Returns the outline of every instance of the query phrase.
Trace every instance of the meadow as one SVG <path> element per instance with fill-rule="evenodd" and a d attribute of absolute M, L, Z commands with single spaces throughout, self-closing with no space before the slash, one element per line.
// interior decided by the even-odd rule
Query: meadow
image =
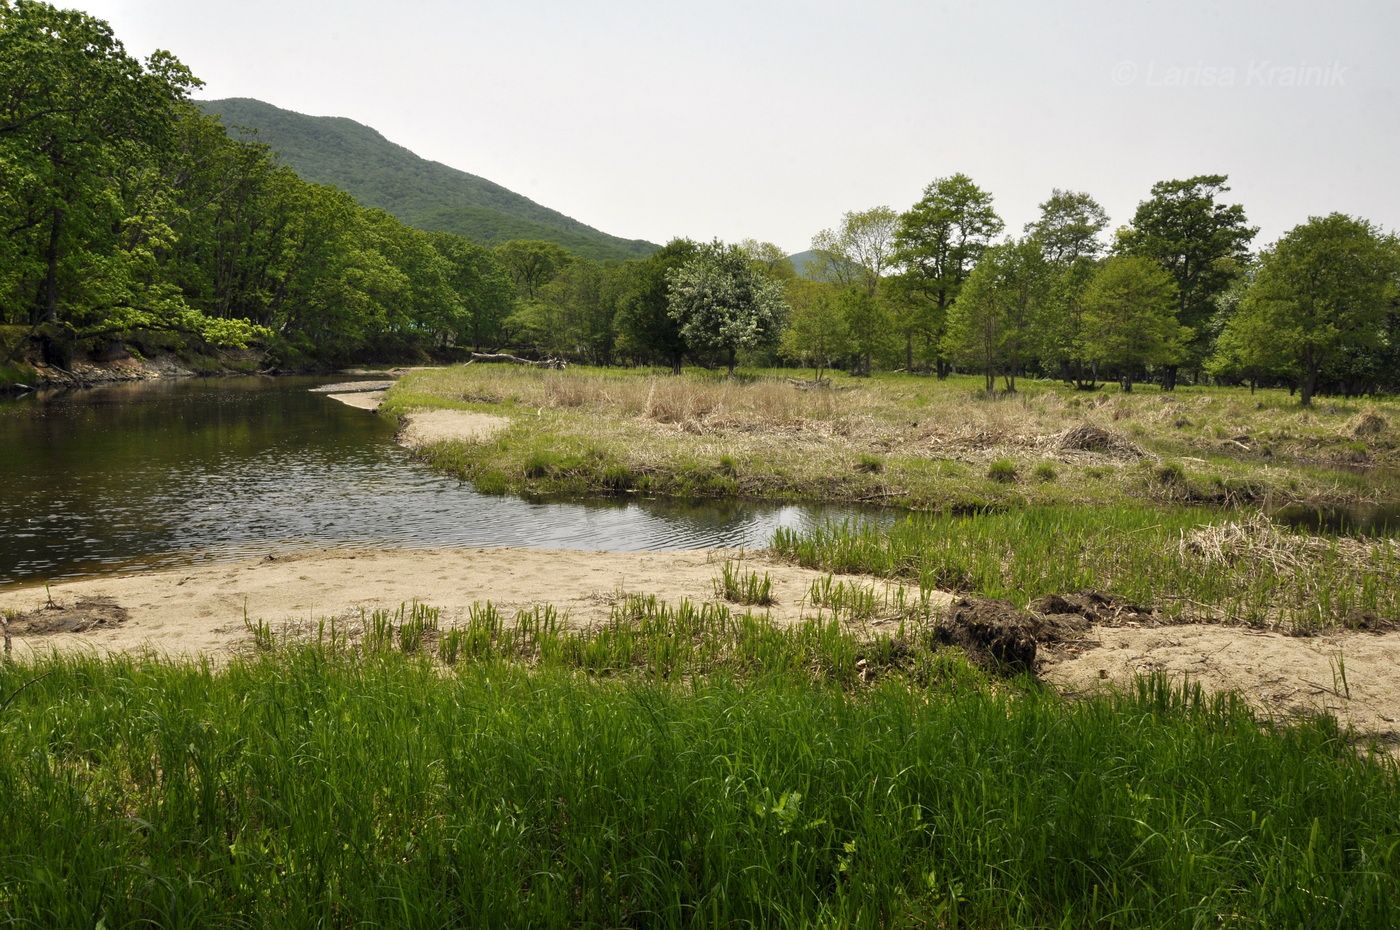
<path fill-rule="evenodd" d="M 487 443 L 441 443 L 423 452 L 429 462 L 486 490 L 544 496 L 606 494 L 832 501 L 953 512 L 1040 504 L 1095 505 L 1126 503 L 1269 507 L 1290 503 L 1333 504 L 1400 500 L 1400 405 L 1392 400 L 1330 400 L 1304 410 L 1285 391 L 1182 387 L 1168 394 L 1146 385 L 1127 395 L 1107 386 L 1093 393 L 1022 379 L 1017 394 L 986 397 L 977 378 L 956 375 L 947 380 L 893 373 L 858 379 L 839 372 L 821 386 L 796 378 L 792 371 L 754 371 L 734 380 L 698 370 L 675 377 L 644 369 L 581 369 L 545 371 L 496 365 L 467 365 L 412 373 L 391 389 L 382 410 L 395 417 L 416 409 L 457 408 L 506 415 L 513 425 Z"/>
<path fill-rule="evenodd" d="M 1383 927 L 1400 920 L 1400 766 L 1355 744 L 1327 717 L 1284 723 L 1258 718 L 1236 699 L 1149 677 L 1127 691 L 1069 701 L 1027 677 L 999 678 L 932 644 L 915 618 L 873 643 L 828 620 L 779 630 L 736 608 L 672 609 L 637 599 L 596 632 L 563 632 L 544 610 L 507 619 L 484 603 L 455 639 L 423 605 L 366 618 L 355 633 L 329 625 L 298 641 L 262 631 L 256 652 L 219 666 L 136 657 L 58 657 L 0 666 L 0 920 L 17 927 L 461 926 L 852 927 Z"/>

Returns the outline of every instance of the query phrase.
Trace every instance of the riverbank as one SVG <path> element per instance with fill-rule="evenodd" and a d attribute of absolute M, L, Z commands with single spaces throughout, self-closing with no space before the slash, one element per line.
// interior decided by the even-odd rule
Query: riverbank
<path fill-rule="evenodd" d="M 760 555 L 723 550 L 643 553 L 466 548 L 414 550 L 332 549 L 102 577 L 0 591 L 0 612 L 9 617 L 16 656 L 27 661 L 50 653 L 159 655 L 227 661 L 270 641 L 293 643 L 312 640 L 332 623 L 349 636 L 364 635 L 366 617 L 420 603 L 434 609 L 440 635 L 471 626 L 487 604 L 504 619 L 545 608 L 563 630 L 583 634 L 607 628 L 639 597 L 674 607 L 687 602 L 757 616 L 781 629 L 833 618 L 857 638 L 912 634 L 951 610 L 956 595 L 870 575 L 834 576 Z M 1047 682 L 1066 693 L 1087 694 L 1109 687 L 1130 688 L 1138 676 L 1157 674 L 1176 682 L 1195 682 L 1213 693 L 1236 693 L 1271 718 L 1330 712 L 1362 734 L 1400 747 L 1400 683 L 1392 673 L 1400 664 L 1400 632 L 1333 629 L 1306 637 L 1227 624 L 1169 623 L 1146 607 L 1110 608 L 1085 614 L 1086 623 L 1040 643 L 1035 670 Z M 748 576 L 765 587 L 764 603 L 743 603 Z"/>
<path fill-rule="evenodd" d="M 948 511 L 1054 504 L 1102 506 L 1127 503 L 1259 508 L 1298 503 L 1326 506 L 1400 501 L 1400 406 L 1393 401 L 1325 401 L 1312 409 L 1301 409 L 1281 391 L 1250 393 L 1242 389 L 1183 388 L 1174 393 L 1079 393 L 1055 384 L 1028 382 L 1017 396 L 987 398 L 970 378 L 935 379 L 903 375 L 858 379 L 839 375 L 823 386 L 774 375 L 728 381 L 703 372 L 667 377 L 643 371 L 569 369 L 561 372 L 470 364 L 412 374 L 390 388 L 380 409 L 392 418 L 443 408 L 505 417 L 511 424 L 483 441 L 453 442 L 450 436 L 419 449 L 427 463 L 489 492 L 542 496 L 639 495 L 841 502 Z"/>

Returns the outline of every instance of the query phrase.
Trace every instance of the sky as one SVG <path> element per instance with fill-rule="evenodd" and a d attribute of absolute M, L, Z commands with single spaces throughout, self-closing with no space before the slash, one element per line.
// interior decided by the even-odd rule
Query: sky
<path fill-rule="evenodd" d="M 425 157 L 484 177 L 611 234 L 660 242 L 676 237 L 768 240 L 796 253 L 848 211 L 882 205 L 908 209 L 933 179 L 962 171 L 990 191 L 1010 233 L 1020 231 L 1054 187 L 1089 191 L 1107 208 L 1114 226 L 1126 223 L 1155 180 L 1225 173 L 1264 245 L 1310 216 L 1340 211 L 1400 229 L 1400 3 L 1395 0 L 1194 0 L 835 2 L 612 0 L 484 2 L 349 0 L 57 0 L 108 20 L 131 53 L 170 49 L 205 82 L 199 98 L 253 97 L 302 113 L 351 117 Z"/>

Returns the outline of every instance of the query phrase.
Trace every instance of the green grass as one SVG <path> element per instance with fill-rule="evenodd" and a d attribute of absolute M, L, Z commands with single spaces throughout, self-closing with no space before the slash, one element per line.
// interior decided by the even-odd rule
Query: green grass
<path fill-rule="evenodd" d="M 729 602 L 744 605 L 768 606 L 775 603 L 772 591 L 772 579 L 767 571 L 761 575 L 752 571 L 745 572 L 740 564 L 730 561 L 726 561 L 720 577 L 715 580 L 714 585 L 715 595 Z"/>
<path fill-rule="evenodd" d="M 1235 526 L 1229 514 L 1197 508 L 1124 506 L 1120 507 L 1034 507 L 1004 512 L 911 515 L 884 529 L 870 524 L 830 524 L 804 531 L 780 529 L 774 539 L 775 552 L 806 567 L 844 573 L 864 573 L 915 580 L 925 587 L 980 594 L 1025 605 L 1039 596 L 1089 590 L 1112 593 L 1158 610 L 1164 618 L 1179 620 L 1220 620 L 1304 631 L 1359 624 L 1372 617 L 1400 619 L 1400 545 L 1384 540 L 1366 544 L 1340 539 L 1303 538 L 1282 530 L 1263 530 L 1251 523 L 1219 559 L 1183 543 L 1203 528 Z"/>
<path fill-rule="evenodd" d="M 1068 702 L 1026 681 L 996 686 L 947 653 L 927 656 L 941 674 L 844 683 L 783 663 L 706 676 L 683 664 L 668 681 L 649 675 L 582 675 L 573 662 L 539 657 L 533 671 L 487 651 L 469 660 L 465 633 L 452 671 L 396 646 L 295 645 L 215 667 L 147 659 L 54 658 L 0 667 L 0 923 L 27 927 L 474 926 L 1360 927 L 1392 926 L 1400 916 L 1400 781 L 1394 762 L 1360 755 L 1327 718 L 1264 726 L 1236 702 L 1147 680 L 1123 695 Z M 833 661 L 854 644 L 835 635 L 814 648 Z M 775 632 L 795 655 L 808 631 Z M 482 612 L 481 629 L 519 629 Z"/>

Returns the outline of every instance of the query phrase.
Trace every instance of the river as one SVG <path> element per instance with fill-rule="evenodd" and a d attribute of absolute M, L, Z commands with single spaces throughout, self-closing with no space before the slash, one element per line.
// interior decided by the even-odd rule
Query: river
<path fill-rule="evenodd" d="M 331 379 L 289 377 L 194 379 L 121 384 L 0 401 L 0 585 L 246 557 L 308 547 L 357 546 L 511 546 L 620 551 L 766 546 L 776 528 L 855 516 L 858 512 L 841 508 L 722 502 L 684 503 L 637 500 L 544 503 L 477 493 L 471 487 L 429 471 L 394 443 L 393 430 L 383 419 L 308 390 Z"/>

